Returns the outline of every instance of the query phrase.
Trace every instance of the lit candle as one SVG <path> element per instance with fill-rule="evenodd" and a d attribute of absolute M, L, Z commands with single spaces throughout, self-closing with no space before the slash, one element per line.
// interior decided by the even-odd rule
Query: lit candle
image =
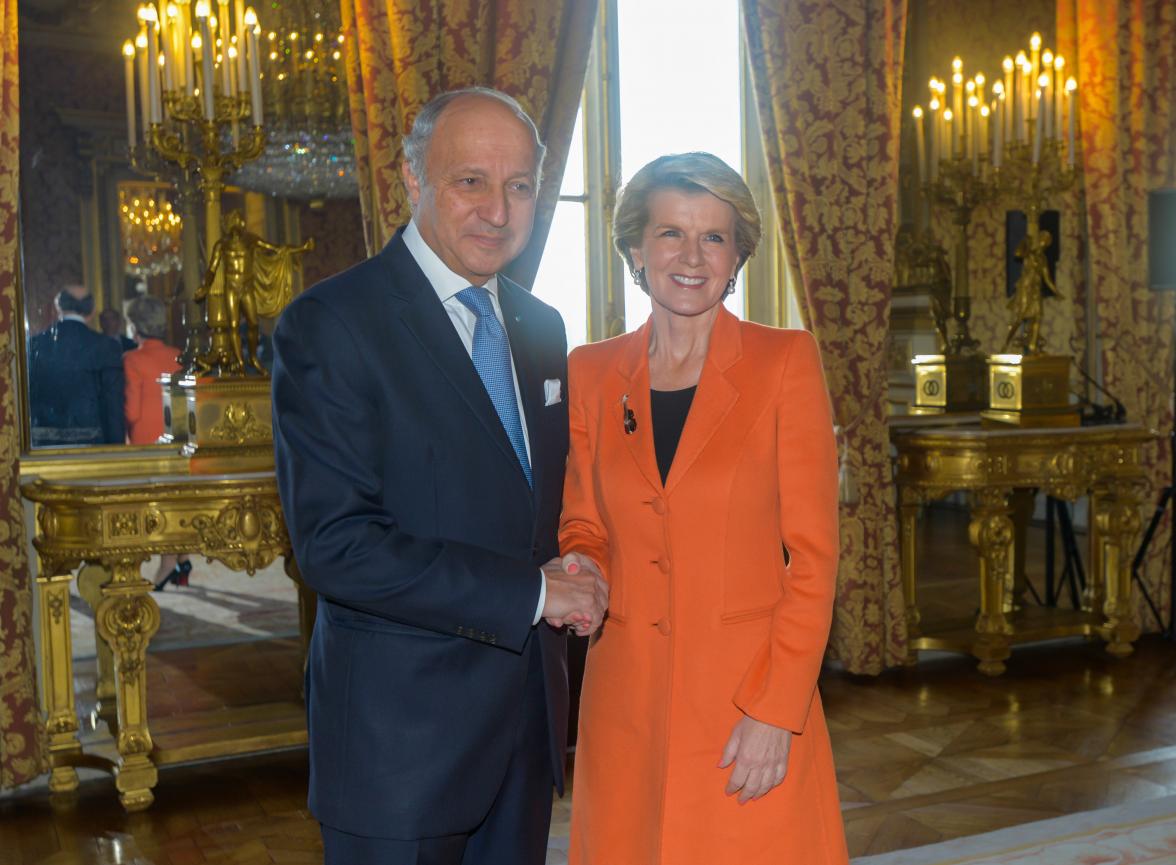
<path fill-rule="evenodd" d="M 165 90 L 170 91 L 174 90 L 174 61 L 172 47 L 171 33 L 174 22 L 169 18 L 168 9 L 164 8 L 162 16 L 159 20 L 159 34 L 160 44 L 163 60 L 161 66 L 163 70 Z"/>
<path fill-rule="evenodd" d="M 1034 165 L 1038 164 L 1040 159 L 1043 125 L 1043 112 L 1041 104 L 1042 94 L 1040 90 L 1037 90 L 1034 95 L 1035 105 L 1036 105 L 1035 126 L 1032 149 L 1032 159 Z"/>
<path fill-rule="evenodd" d="M 148 82 L 147 97 L 150 114 L 150 123 L 161 123 L 161 112 L 158 112 L 160 77 L 158 58 L 158 44 L 156 32 L 156 9 L 152 6 L 148 5 L 141 8 L 146 27 L 147 47 L 147 70 Z"/>
<path fill-rule="evenodd" d="M 965 155 L 973 161 L 973 167 L 975 168 L 978 152 L 977 144 L 978 130 L 978 114 L 979 101 L 975 95 L 970 95 L 968 99 L 968 109 L 962 125 L 966 125 L 967 129 L 965 141 L 966 145 Z"/>
<path fill-rule="evenodd" d="M 1064 58 L 1058 54 L 1054 59 L 1055 82 L 1053 91 L 1054 95 L 1054 117 L 1055 129 L 1054 136 L 1060 143 L 1063 133 L 1062 129 L 1063 101 L 1065 89 L 1064 78 Z"/>
<path fill-rule="evenodd" d="M 1043 71 L 1038 80 L 1038 92 L 1040 95 L 1039 112 L 1045 117 L 1043 123 L 1039 124 L 1043 130 L 1042 135 L 1044 139 L 1048 139 L 1052 137 L 1051 117 L 1052 95 L 1049 91 L 1049 86 L 1050 74 Z"/>
<path fill-rule="evenodd" d="M 1005 95 L 1004 104 L 1006 115 L 1002 120 L 1002 128 L 1007 131 L 1011 131 L 1013 127 L 1013 99 L 1015 94 L 1014 85 L 1014 64 L 1011 57 L 1007 56 L 1002 60 L 1002 68 L 1004 72 L 1004 80 L 1002 89 Z"/>
<path fill-rule="evenodd" d="M 198 0 L 196 7 L 196 13 L 201 39 L 201 91 L 205 119 L 212 122 L 215 118 L 213 59 L 215 51 L 215 44 L 212 37 L 209 19 L 210 8 L 207 0 Z"/>
<path fill-rule="evenodd" d="M 258 28 L 256 14 L 251 6 L 245 11 L 243 20 L 246 28 L 246 38 L 248 50 L 248 58 L 250 70 L 250 88 L 252 119 L 254 126 L 261 126 L 263 121 L 262 108 L 262 97 L 260 81 L 260 70 L 257 34 Z"/>
<path fill-rule="evenodd" d="M 940 131 L 939 127 L 940 121 L 939 113 L 940 105 L 938 99 L 933 97 L 928 105 L 931 113 L 930 124 L 930 152 L 928 176 L 931 182 L 937 181 L 940 140 Z"/>
<path fill-rule="evenodd" d="M 217 60 L 219 65 L 222 95 L 228 97 L 234 94 L 232 92 L 231 75 L 230 68 L 232 64 L 229 56 L 223 51 L 217 55 Z"/>
<path fill-rule="evenodd" d="M 1005 130 L 1005 112 L 1002 108 L 997 110 L 995 122 L 996 130 L 993 139 L 993 150 L 992 163 L 994 168 L 999 168 L 1001 165 Z M 1007 101 L 1007 94 L 1001 93 L 999 99 Z"/>
<path fill-rule="evenodd" d="M 145 140 L 147 139 L 150 109 L 149 86 L 147 67 L 147 39 L 145 25 L 135 40 L 139 85 L 140 119 L 140 130 Z"/>
<path fill-rule="evenodd" d="M 133 149 L 136 143 L 135 122 L 135 86 L 134 82 L 135 72 L 135 45 L 128 39 L 123 45 L 123 52 L 125 60 L 125 88 L 128 148 Z"/>
<path fill-rule="evenodd" d="M 949 143 L 945 151 L 949 158 L 954 158 L 955 154 L 954 145 L 955 140 L 953 124 L 953 113 L 951 109 L 945 109 L 943 113 L 943 117 L 945 133 L 944 140 Z"/>
<path fill-rule="evenodd" d="M 196 70 L 199 64 L 202 51 L 203 41 L 199 33 L 193 33 L 190 39 L 191 52 L 192 56 L 190 65 L 191 73 L 188 78 L 187 82 L 188 88 L 188 95 L 193 96 L 198 83 Z"/>
<path fill-rule="evenodd" d="M 1028 141 L 1030 134 L 1030 125 L 1032 121 L 1032 96 L 1033 90 L 1030 77 L 1031 71 L 1031 64 L 1023 52 L 1018 55 L 1019 72 L 1018 81 L 1018 89 L 1020 116 L 1017 132 L 1017 140 L 1024 143 Z"/>
<path fill-rule="evenodd" d="M 1071 169 L 1075 164 L 1075 119 L 1078 103 L 1076 95 L 1077 84 L 1075 78 L 1071 77 L 1066 81 L 1065 90 L 1068 106 L 1068 164 Z"/>
<path fill-rule="evenodd" d="M 176 55 L 178 61 L 176 71 L 178 83 L 184 88 L 188 95 L 192 95 L 192 85 L 193 71 L 191 63 L 191 57 L 189 23 L 189 3 L 185 0 L 178 0 L 176 7 L 176 25 L 174 30 Z M 169 7 L 169 16 L 171 11 Z"/>
<path fill-rule="evenodd" d="M 1031 80 L 1035 82 L 1039 76 L 1040 70 L 1040 55 L 1042 40 L 1041 35 L 1036 32 L 1032 34 L 1030 41 L 1030 54 Z"/>
<path fill-rule="evenodd" d="M 959 56 L 952 60 L 953 71 L 952 80 L 952 106 L 953 116 L 962 120 L 964 101 L 962 66 L 962 60 Z M 952 142 L 953 153 L 962 150 L 963 123 L 959 121 Z"/>
<path fill-rule="evenodd" d="M 244 0 L 233 0 L 234 26 L 234 38 L 236 47 L 237 61 L 236 79 L 238 92 L 243 93 L 247 87 L 246 44 L 244 22 Z"/>
<path fill-rule="evenodd" d="M 913 110 L 913 115 L 915 122 L 915 133 L 917 157 L 917 163 L 919 183 L 921 188 L 927 181 L 927 168 L 925 158 L 925 152 L 923 110 L 921 106 L 916 106 Z"/>
<path fill-rule="evenodd" d="M 988 156 L 988 145 L 990 118 L 991 111 L 988 105 L 982 105 L 980 108 L 980 132 L 978 136 L 979 152 L 981 158 Z"/>

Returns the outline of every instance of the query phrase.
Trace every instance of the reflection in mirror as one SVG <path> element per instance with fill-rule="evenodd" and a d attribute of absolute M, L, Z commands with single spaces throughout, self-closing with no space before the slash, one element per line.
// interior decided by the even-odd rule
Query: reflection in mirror
<path fill-rule="evenodd" d="M 206 338 L 193 296 L 207 267 L 205 211 L 200 172 L 181 172 L 140 152 L 132 159 L 129 144 L 143 141 L 142 112 L 129 115 L 123 43 L 140 28 L 132 5 L 113 14 L 109 0 L 22 0 L 20 7 L 20 291 L 24 309 L 21 404 L 24 447 L 44 451 L 82 447 L 93 450 L 155 440 L 155 426 L 142 420 L 160 414 L 162 389 L 154 378 L 171 368 L 176 349 L 197 350 Z M 324 117 L 306 121 L 306 129 L 276 109 L 266 134 L 276 136 L 266 169 L 269 187 L 243 172 L 227 175 L 219 210 L 242 212 L 247 229 L 272 244 L 299 246 L 314 236 L 316 249 L 303 254 L 293 293 L 366 257 L 360 210 L 355 184 L 326 188 L 312 182 L 303 148 L 280 148 L 279 133 L 321 135 Z M 332 99 L 329 119 L 339 141 L 351 146 L 345 100 Z M 262 318 L 260 356 L 265 364 L 272 321 Z M 141 82 L 134 81 L 135 103 L 142 105 Z M 267 9 L 273 16 L 292 4 L 284 2 Z M 333 80 L 334 94 L 346 84 Z"/>

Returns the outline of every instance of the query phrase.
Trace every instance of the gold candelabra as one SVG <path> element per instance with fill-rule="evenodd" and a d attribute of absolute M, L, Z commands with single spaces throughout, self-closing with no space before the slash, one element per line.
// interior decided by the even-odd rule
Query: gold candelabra
<path fill-rule="evenodd" d="M 975 381 L 953 390 L 963 396 L 953 405 L 950 382 L 941 380 L 954 365 L 964 378 L 975 379 L 985 362 L 977 341 L 970 335 L 971 297 L 969 281 L 968 233 L 974 211 L 979 206 L 1005 197 L 1018 203 L 1026 211 L 1030 241 L 1026 254 L 1039 239 L 1038 217 L 1047 198 L 1071 186 L 1075 177 L 1076 81 L 1065 77 L 1065 59 L 1042 47 L 1041 36 L 1034 33 L 1028 51 L 1003 59 L 1003 76 L 990 81 L 982 72 L 965 79 L 962 58 L 953 58 L 950 92 L 947 81 L 932 77 L 927 111 L 917 105 L 913 111 L 919 186 L 928 207 L 920 209 L 920 228 L 926 228 L 931 203 L 949 208 L 955 228 L 953 293 L 951 307 L 956 332 L 942 355 L 916 359 L 917 377 L 941 376 L 935 383 L 938 407 L 969 409 L 987 401 L 987 386 Z M 1040 270 L 1037 250 L 1032 263 Z M 1028 329 L 1036 335 L 1036 322 Z M 1037 350 L 1036 336 L 1029 340 Z"/>
<path fill-rule="evenodd" d="M 239 2 L 221 2 L 219 19 L 206 0 L 172 2 L 139 6 L 140 31 L 135 41 L 125 43 L 128 142 L 133 163 L 156 174 L 173 165 L 181 177 L 195 178 L 204 202 L 205 249 L 212 250 L 221 235 L 221 201 L 227 174 L 260 155 L 267 139 L 262 122 L 262 100 L 257 15 Z M 246 373 L 233 346 L 239 337 L 231 326 L 228 310 L 219 302 L 223 277 L 217 274 L 203 315 L 208 329 L 208 349 L 189 355 L 184 372 L 205 371 L 221 376 L 241 376 Z M 136 125 L 136 80 L 140 123 Z"/>

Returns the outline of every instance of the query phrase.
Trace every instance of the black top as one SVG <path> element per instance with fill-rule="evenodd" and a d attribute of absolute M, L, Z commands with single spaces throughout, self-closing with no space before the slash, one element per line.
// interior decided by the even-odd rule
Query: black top
<path fill-rule="evenodd" d="M 664 486 L 671 467 L 697 386 L 673 391 L 661 391 L 650 389 L 652 426 L 656 458 L 660 475 Z"/>

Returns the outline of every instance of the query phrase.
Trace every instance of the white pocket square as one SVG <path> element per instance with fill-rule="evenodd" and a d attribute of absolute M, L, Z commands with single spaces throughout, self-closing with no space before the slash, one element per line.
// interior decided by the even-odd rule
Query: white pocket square
<path fill-rule="evenodd" d="M 544 382 L 544 394 L 545 400 L 544 405 L 549 406 L 557 404 L 562 401 L 561 386 L 561 381 L 558 379 L 546 379 Z"/>

